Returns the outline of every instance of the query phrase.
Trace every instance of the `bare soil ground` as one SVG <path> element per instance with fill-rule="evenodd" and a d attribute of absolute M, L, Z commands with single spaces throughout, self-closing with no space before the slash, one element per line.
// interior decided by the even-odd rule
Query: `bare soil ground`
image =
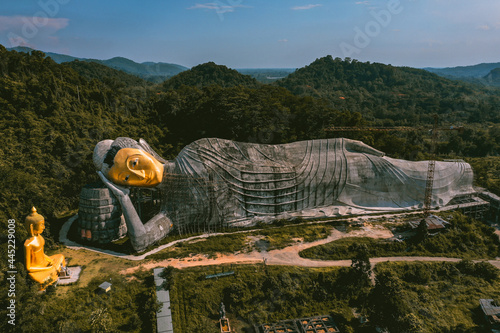
<path fill-rule="evenodd" d="M 136 270 L 141 268 L 146 269 L 152 269 L 156 267 L 161 267 L 172 266 L 180 269 L 189 267 L 228 264 L 246 264 L 265 263 L 269 265 L 284 265 L 310 267 L 351 266 L 351 260 L 315 260 L 303 258 L 299 256 L 299 252 L 308 248 L 328 243 L 342 238 L 351 237 L 391 238 L 395 236 L 391 231 L 380 225 L 371 225 L 369 224 L 359 229 L 346 233 L 333 228 L 330 235 L 327 238 L 308 243 L 300 242 L 279 250 L 275 250 L 267 251 L 267 246 L 265 241 L 261 238 L 254 236 L 249 236 L 249 240 L 255 242 L 256 250 L 248 253 L 242 253 L 226 255 L 220 255 L 216 258 L 208 258 L 203 255 L 197 255 L 189 258 L 175 259 L 171 259 L 159 261 L 152 261 L 122 270 L 121 273 L 126 274 L 131 274 Z M 382 262 L 389 261 L 440 261 L 457 262 L 461 260 L 457 258 L 435 257 L 384 257 L 370 259 L 372 265 Z M 500 269 L 500 258 L 496 260 L 490 260 L 489 262 Z M 496 232 L 500 235 L 500 230 Z"/>
<path fill-rule="evenodd" d="M 155 267 L 161 267 L 172 266 L 177 268 L 181 268 L 197 266 L 214 265 L 233 263 L 260 263 L 265 262 L 271 265 L 285 265 L 309 267 L 344 266 L 349 266 L 352 262 L 348 260 L 327 261 L 306 259 L 299 256 L 299 252 L 307 248 L 324 244 L 346 237 L 359 237 L 388 238 L 393 237 L 392 232 L 385 228 L 379 225 L 372 226 L 368 225 L 360 229 L 345 233 L 333 228 L 330 235 L 327 238 L 308 243 L 299 242 L 280 250 L 275 250 L 267 251 L 267 242 L 261 238 L 254 236 L 250 236 L 256 247 L 258 249 L 248 253 L 244 253 L 227 255 L 220 255 L 216 258 L 210 259 L 202 255 L 194 256 L 190 258 L 176 259 L 171 259 L 155 262 L 150 262 L 134 267 L 123 270 L 122 273 L 129 274 L 141 267 L 147 269 L 151 269 Z"/>

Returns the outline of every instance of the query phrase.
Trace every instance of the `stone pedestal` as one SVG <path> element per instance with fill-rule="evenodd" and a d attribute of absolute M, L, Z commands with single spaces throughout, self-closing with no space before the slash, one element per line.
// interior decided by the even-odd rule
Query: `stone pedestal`
<path fill-rule="evenodd" d="M 58 280 L 58 284 L 61 285 L 70 284 L 75 282 L 78 281 L 81 270 L 81 266 L 74 266 L 70 267 L 66 267 L 64 271 L 62 270 Z"/>

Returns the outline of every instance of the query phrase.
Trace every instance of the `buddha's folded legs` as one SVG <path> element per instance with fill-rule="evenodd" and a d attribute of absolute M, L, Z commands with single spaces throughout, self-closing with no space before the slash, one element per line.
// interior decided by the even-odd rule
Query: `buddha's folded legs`
<path fill-rule="evenodd" d="M 64 255 L 60 254 L 55 254 L 55 255 L 48 257 L 53 261 L 53 265 L 59 273 L 60 269 L 61 271 L 61 266 L 64 267 L 66 266 L 66 263 Z"/>
<path fill-rule="evenodd" d="M 51 266 L 50 269 L 42 271 L 33 272 L 29 273 L 29 276 L 35 281 L 42 285 L 42 284 L 47 283 L 52 283 L 58 280 L 58 271 L 55 266 Z"/>

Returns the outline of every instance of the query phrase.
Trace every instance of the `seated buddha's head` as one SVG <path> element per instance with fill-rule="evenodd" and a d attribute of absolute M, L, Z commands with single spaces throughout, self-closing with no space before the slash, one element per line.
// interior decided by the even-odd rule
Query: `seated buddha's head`
<path fill-rule="evenodd" d="M 163 178 L 163 164 L 157 159 L 160 159 L 143 140 L 138 142 L 132 139 L 122 137 L 115 140 L 105 140 L 98 143 L 94 150 L 93 160 L 96 167 L 99 170 L 110 180 L 117 185 L 127 186 L 152 187 L 160 184 Z"/>
<path fill-rule="evenodd" d="M 44 219 L 43 215 L 38 214 L 36 208 L 32 206 L 31 213 L 26 217 L 25 222 L 25 226 L 27 229 L 28 233 L 32 236 L 36 236 L 42 233 L 45 228 Z"/>

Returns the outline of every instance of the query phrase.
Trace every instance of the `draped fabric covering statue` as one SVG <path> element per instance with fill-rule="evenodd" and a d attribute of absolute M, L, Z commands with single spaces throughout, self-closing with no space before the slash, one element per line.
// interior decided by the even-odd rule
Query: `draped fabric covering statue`
<path fill-rule="evenodd" d="M 359 141 L 341 138 L 304 141 L 277 145 L 243 143 L 214 138 L 197 140 L 184 148 L 174 160 L 167 161 L 158 156 L 143 139 L 136 141 L 129 138 L 100 141 L 94 151 L 94 162 L 104 182 L 120 200 L 130 232 L 137 232 L 135 248 L 140 249 L 164 237 L 169 231 L 172 225 L 180 229 L 194 225 L 200 230 L 217 225 L 241 225 L 250 224 L 265 218 L 334 216 L 342 210 L 351 209 L 359 211 L 388 211 L 421 207 L 424 198 L 428 161 L 413 162 L 386 157 L 383 153 Z M 436 162 L 433 193 L 433 204 L 444 205 L 457 196 L 473 193 L 472 184 L 472 170 L 466 162 Z M 130 186 L 155 187 L 164 193 L 160 212 L 143 226 L 128 196 Z"/>

